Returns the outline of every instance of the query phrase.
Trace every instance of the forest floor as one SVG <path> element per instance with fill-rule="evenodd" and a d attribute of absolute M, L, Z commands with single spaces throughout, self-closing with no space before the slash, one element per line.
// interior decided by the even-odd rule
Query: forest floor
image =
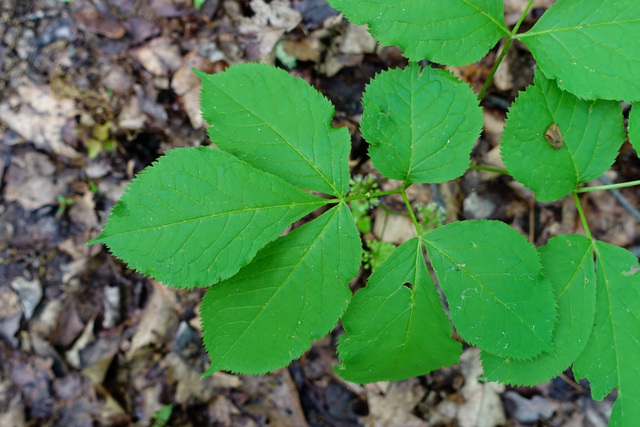
<path fill-rule="evenodd" d="M 354 142 L 350 162 L 353 174 L 377 176 L 357 127 L 362 111 L 360 100 L 367 82 L 382 70 L 407 65 L 398 48 L 378 46 L 364 28 L 350 24 L 323 0 L 207 0 L 198 12 L 189 0 L 7 0 L 0 8 L 0 426 L 63 425 L 67 427 L 100 425 L 241 426 L 606 426 L 613 399 L 591 401 L 587 384 L 574 382 L 569 371 L 552 381 L 532 388 L 516 388 L 476 381 L 481 372 L 477 349 L 466 348 L 460 364 L 405 381 L 359 385 L 342 381 L 331 369 L 337 362 L 335 346 L 339 328 L 286 368 L 257 378 L 220 372 L 201 380 L 210 360 L 202 347 L 198 305 L 204 290 L 175 290 L 137 274 L 99 245 L 85 246 L 102 229 L 109 211 L 135 175 L 169 149 L 209 144 L 199 106 L 200 82 L 192 68 L 215 74 L 238 62 L 261 61 L 276 65 L 309 82 L 336 105 L 335 126 L 348 126 Z M 540 246 L 555 235 L 582 231 L 571 198 L 552 203 L 536 203 L 529 192 L 509 177 L 470 169 L 462 178 L 440 185 L 415 185 L 410 194 L 413 202 L 440 204 L 448 220 L 489 218 L 507 222 Z M 482 104 L 485 114 L 484 130 L 472 153 L 472 163 L 500 168 L 498 144 L 509 105 L 532 80 L 535 63 L 524 45 L 514 43 Z M 605 191 L 585 193 L 583 200 L 593 237 L 640 252 L 640 223 L 615 197 L 622 197 L 633 206 L 640 207 L 640 192 L 637 186 L 614 193 Z M 370 211 L 374 226 L 371 237 L 398 244 L 405 240 L 413 227 L 403 214 L 386 217 L 385 211 L 400 209 L 391 197 L 382 201 L 387 208 Z M 640 160 L 626 142 L 613 168 L 603 177 L 614 182 L 640 178 Z M 480 63 L 449 69 L 478 92 L 488 77 L 501 44 Z M 514 25 L 527 1 L 505 0 L 507 24 Z M 536 1 L 522 27 L 529 29 L 553 1 Z M 352 284 L 362 287 L 369 272 L 363 270 Z"/>

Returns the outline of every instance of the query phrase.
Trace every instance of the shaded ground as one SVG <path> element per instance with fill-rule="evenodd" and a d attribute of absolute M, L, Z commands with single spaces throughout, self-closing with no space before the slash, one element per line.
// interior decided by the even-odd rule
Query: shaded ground
<path fill-rule="evenodd" d="M 207 1 L 199 12 L 194 11 L 189 0 L 47 0 L 9 1 L 0 4 L 0 180 L 0 425 L 150 425 L 166 414 L 169 426 L 206 425 L 233 426 L 481 425 L 605 425 L 612 401 L 592 402 L 586 389 L 566 376 L 532 389 L 511 389 L 474 380 L 482 372 L 473 348 L 464 352 L 462 364 L 411 380 L 362 386 L 344 382 L 332 373 L 338 329 L 288 368 L 259 378 L 217 373 L 203 380 L 199 379 L 209 362 L 201 346 L 197 306 L 203 291 L 175 291 L 134 273 L 99 246 L 88 247 L 84 244 L 98 233 L 110 209 L 134 175 L 169 148 L 208 144 L 199 111 L 199 83 L 191 67 L 214 73 L 239 62 L 260 60 L 285 67 L 323 92 L 336 104 L 336 126 L 348 126 L 353 135 L 352 173 L 374 173 L 358 130 L 361 94 L 367 81 L 382 69 L 405 65 L 398 49 L 378 47 L 362 28 L 348 24 L 322 0 L 255 1 Z M 441 204 L 449 221 L 466 218 L 492 218 L 508 222 L 540 246 L 554 235 L 581 231 L 571 199 L 548 204 L 534 203 L 528 192 L 506 177 L 471 170 L 461 179 L 441 185 L 417 186 L 411 194 L 414 202 Z M 515 44 L 484 102 L 486 127 L 473 152 L 473 163 L 500 166 L 496 147 L 509 103 L 532 79 L 534 65 L 525 47 Z M 637 251 L 640 240 L 638 221 L 608 191 L 585 195 L 588 217 L 595 237 Z M 626 143 L 613 170 L 606 175 L 611 181 L 629 181 L 640 177 L 640 161 Z M 382 234 L 383 210 L 372 212 L 375 236 L 398 243 L 408 234 L 403 216 L 390 216 Z M 497 52 L 493 50 L 482 63 L 451 69 L 478 90 L 487 78 Z M 505 1 L 509 24 L 514 24 L 523 1 Z M 523 26 L 531 26 L 551 2 L 539 1 Z M 633 188 L 620 191 L 630 205 L 639 207 L 640 192 Z M 392 210 L 399 206 L 390 198 L 383 202 Z M 353 284 L 363 284 L 365 272 Z"/>

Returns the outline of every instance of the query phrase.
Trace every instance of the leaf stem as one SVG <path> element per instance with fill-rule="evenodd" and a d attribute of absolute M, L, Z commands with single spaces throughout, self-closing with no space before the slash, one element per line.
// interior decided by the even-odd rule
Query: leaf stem
<path fill-rule="evenodd" d="M 529 1 L 518 21 L 513 29 L 509 38 L 505 44 L 500 55 L 496 61 L 493 68 L 486 81 L 482 89 L 478 95 L 478 101 L 482 100 L 491 83 L 494 76 L 497 70 L 504 58 L 513 41 L 515 40 L 515 36 L 518 30 L 525 18 L 534 0 L 529 0 Z"/>
<path fill-rule="evenodd" d="M 400 188 L 397 189 L 384 191 L 370 192 L 348 196 L 343 199 L 328 199 L 326 203 L 339 203 L 340 201 L 349 202 L 355 200 L 367 199 L 371 198 L 380 197 L 393 194 L 400 194 L 403 190 Z"/>
<path fill-rule="evenodd" d="M 403 187 L 401 194 L 409 212 L 411 218 L 413 222 L 418 236 L 422 238 L 422 232 L 410 202 Z"/>
<path fill-rule="evenodd" d="M 640 179 L 635 181 L 607 185 L 587 187 L 578 188 L 576 191 L 577 193 L 581 193 L 593 191 L 606 190 L 612 189 L 629 187 L 633 186 L 640 185 Z"/>
<path fill-rule="evenodd" d="M 493 68 L 486 81 L 482 89 L 478 95 L 478 100 L 481 101 L 489 87 L 496 72 L 498 68 L 505 56 L 508 49 L 513 41 L 510 37 L 505 44 L 502 51 L 500 55 L 496 61 Z"/>
<path fill-rule="evenodd" d="M 586 237 L 587 237 L 591 240 L 593 240 L 586 218 L 579 199 L 578 194 L 575 190 L 572 194 L 580 217 L 585 231 Z"/>
<path fill-rule="evenodd" d="M 473 165 L 474 164 L 470 165 L 470 169 L 474 169 L 484 171 L 492 172 L 502 174 L 509 175 L 509 172 L 503 169 L 488 167 L 489 166 Z"/>
<path fill-rule="evenodd" d="M 515 35 L 519 29 L 526 16 L 526 15 L 531 7 L 534 0 L 529 0 L 529 1 L 522 14 L 519 20 L 512 31 L 511 35 Z"/>

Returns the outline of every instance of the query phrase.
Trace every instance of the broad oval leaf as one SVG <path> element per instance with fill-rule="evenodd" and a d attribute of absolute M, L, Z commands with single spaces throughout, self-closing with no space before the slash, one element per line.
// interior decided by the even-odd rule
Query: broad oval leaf
<path fill-rule="evenodd" d="M 555 304 L 551 285 L 540 273 L 541 266 L 534 246 L 515 230 L 502 222 L 481 220 L 451 223 L 427 233 L 423 238 L 440 286 L 446 295 L 452 319 L 457 331 L 462 338 L 484 350 L 504 358 L 528 359 L 546 351 L 552 351 L 551 336 L 555 321 Z"/>
<path fill-rule="evenodd" d="M 640 0 L 619 0 L 613 1 L 591 0 L 578 1 L 558 1 L 545 13 L 530 31 L 516 36 L 529 47 L 540 68 L 547 77 L 558 80 L 559 87 L 568 91 L 583 99 L 599 99 L 635 101 L 640 99 L 640 36 Z"/>
<path fill-rule="evenodd" d="M 402 49 L 406 57 L 413 61 L 418 61 L 426 58 L 431 61 L 451 65 L 462 65 L 474 62 L 483 57 L 498 41 L 501 37 L 510 34 L 504 23 L 503 0 L 465 0 L 443 1 L 407 0 L 373 0 L 365 1 L 343 0 L 329 0 L 330 4 L 341 12 L 351 21 L 358 24 L 367 24 L 373 37 L 387 45 L 396 45 Z"/>
<path fill-rule="evenodd" d="M 428 67 L 421 71 L 419 64 L 413 63 L 403 70 L 395 69 L 381 73 L 368 85 L 362 101 L 364 108 L 361 126 L 364 137 L 370 145 L 369 153 L 373 163 L 380 172 L 390 178 L 402 180 L 408 183 L 446 182 L 463 174 L 470 164 L 470 153 L 482 128 L 482 113 L 476 97 L 466 83 L 460 81 L 449 72 Z"/>
<path fill-rule="evenodd" d="M 597 400 L 603 399 L 614 387 L 618 387 L 618 397 L 614 405 L 609 425 L 636 425 L 640 416 L 640 371 L 637 360 L 640 349 L 640 269 L 637 256 L 622 248 L 598 241 L 595 243 L 597 283 L 595 324 L 586 348 L 574 364 L 573 369 L 576 379 L 587 378 L 590 382 L 592 396 Z"/>
<path fill-rule="evenodd" d="M 631 144 L 634 148 L 637 154 L 640 158 L 640 102 L 635 104 L 634 105 L 629 114 L 628 122 L 628 126 L 629 140 Z"/>
<path fill-rule="evenodd" d="M 547 79 L 543 74 L 537 72 L 534 80 L 534 84 L 519 96 L 511 107 L 506 122 L 501 144 L 501 154 L 505 166 L 512 176 L 534 192 L 538 201 L 553 201 L 561 198 L 575 190 L 579 184 L 595 179 L 611 167 L 625 138 L 621 106 L 619 102 L 602 100 L 594 101 L 584 101 L 558 88 L 555 81 Z M 545 138 L 545 133 L 553 124 L 557 125 L 563 141 L 562 146 L 557 149 Z"/>
<path fill-rule="evenodd" d="M 251 263 L 245 267 L 235 276 L 210 288 L 204 297 L 200 307 L 202 320 L 204 344 L 211 358 L 211 365 L 205 376 L 220 369 L 251 374 L 260 374 L 283 367 L 310 347 L 313 340 L 321 338 L 333 328 L 349 303 L 351 292 L 348 283 L 357 273 L 360 264 L 361 242 L 350 211 L 345 204 L 340 204 L 316 219 L 296 229 L 262 249 Z"/>
<path fill-rule="evenodd" d="M 520 385 L 533 386 L 557 376 L 570 366 L 586 346 L 591 332 L 595 310 L 596 282 L 594 267 L 592 241 L 584 236 L 574 235 L 553 237 L 547 245 L 539 249 L 543 275 L 550 281 L 554 289 L 558 316 L 552 339 L 555 352 L 541 354 L 530 360 L 518 360 L 501 358 L 483 351 L 481 356 L 484 373 L 484 380 Z"/>
<path fill-rule="evenodd" d="M 201 102 L 203 117 L 210 126 L 208 132 L 211 139 L 218 147 L 237 156 L 257 168 L 276 175 L 295 186 L 334 195 L 339 197 L 347 194 L 349 182 L 348 160 L 351 147 L 349 133 L 346 128 L 336 129 L 332 127 L 334 108 L 328 100 L 303 80 L 290 75 L 285 71 L 265 64 L 247 63 L 231 67 L 222 73 L 213 75 L 197 72 L 202 81 Z"/>
<path fill-rule="evenodd" d="M 345 380 L 362 383 L 399 380 L 425 374 L 441 367 L 458 363 L 462 349 L 461 344 L 451 338 L 452 330 L 449 320 L 443 310 L 440 299 L 426 265 L 421 242 L 418 238 L 413 238 L 394 250 L 391 256 L 374 271 L 365 288 L 356 293 L 342 319 L 342 324 L 346 332 L 339 337 L 338 351 L 341 364 L 333 368 Z"/>
<path fill-rule="evenodd" d="M 138 175 L 112 210 L 102 234 L 89 243 L 104 243 L 115 256 L 126 261 L 129 266 L 168 285 L 180 287 L 207 286 L 233 275 L 253 258 L 259 249 L 279 236 L 288 225 L 324 204 L 323 200 L 296 188 L 275 176 L 256 169 L 229 154 L 211 147 L 173 149 Z"/>

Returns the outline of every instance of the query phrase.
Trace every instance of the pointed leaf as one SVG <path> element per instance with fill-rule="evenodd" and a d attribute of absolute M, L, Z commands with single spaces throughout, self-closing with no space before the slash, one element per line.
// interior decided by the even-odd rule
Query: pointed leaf
<path fill-rule="evenodd" d="M 275 174 L 295 186 L 339 196 L 345 195 L 348 189 L 349 180 L 348 159 L 351 147 L 349 133 L 346 128 L 336 129 L 331 125 L 335 109 L 330 102 L 303 80 L 289 75 L 286 71 L 263 64 L 247 63 L 231 67 L 223 73 L 213 75 L 197 72 L 202 81 L 201 101 L 203 116 L 210 126 L 208 130 L 211 140 L 220 148 L 233 154 L 259 169 Z"/>
<path fill-rule="evenodd" d="M 445 182 L 463 174 L 470 164 L 470 153 L 482 129 L 483 119 L 477 98 L 467 84 L 460 81 L 449 72 L 428 67 L 420 72 L 420 65 L 413 63 L 404 70 L 396 69 L 379 74 L 368 86 L 363 98 L 364 111 L 361 126 L 364 138 L 370 143 L 369 154 L 376 168 L 387 177 L 412 183 Z"/>
<path fill-rule="evenodd" d="M 552 351 L 551 338 L 555 320 L 554 299 L 550 283 L 540 275 L 541 266 L 535 248 L 514 229 L 501 222 L 484 220 L 451 223 L 428 233 L 424 238 L 428 254 L 440 285 L 446 296 L 454 325 L 462 338 L 484 350 L 502 357 L 525 359 L 533 357 L 544 351 Z"/>
<path fill-rule="evenodd" d="M 629 114 L 628 122 L 628 126 L 629 140 L 631 144 L 634 148 L 637 154 L 640 158 L 640 102 L 635 104 L 634 105 Z"/>
<path fill-rule="evenodd" d="M 460 343 L 451 338 L 452 330 L 449 320 L 443 310 L 440 299 L 426 265 L 420 239 L 414 238 L 397 248 L 389 258 L 377 268 L 370 278 L 366 287 L 356 293 L 341 322 L 347 333 L 340 336 L 338 350 L 341 363 L 334 368 L 339 375 L 346 380 L 361 383 L 399 380 L 425 374 L 441 367 L 458 363 L 462 348 Z"/>
<path fill-rule="evenodd" d="M 322 337 L 333 328 L 349 302 L 351 295 L 348 283 L 357 273 L 360 264 L 361 242 L 348 206 L 341 204 L 283 237 L 261 250 L 253 261 L 232 278 L 210 288 L 203 299 L 201 309 L 204 343 L 212 361 L 206 375 L 221 369 L 251 374 L 260 374 L 283 367 L 306 351 L 314 340 Z"/>
<path fill-rule="evenodd" d="M 602 0 L 581 0 L 580 2 L 570 1 L 560 1 L 555 3 L 541 18 L 531 30 L 516 36 L 529 47 L 540 68 L 548 78 L 557 79 L 560 87 L 583 99 L 599 99 L 635 101 L 640 99 L 640 87 L 637 83 L 640 78 L 640 0 L 620 0 L 603 2 Z"/>
<path fill-rule="evenodd" d="M 209 147 L 175 149 L 139 174 L 113 209 L 101 235 L 89 243 L 105 243 L 115 256 L 125 260 L 128 265 L 171 286 L 186 287 L 211 285 L 234 274 L 254 257 L 258 250 L 281 234 L 288 225 L 322 205 L 324 201 L 292 186 L 275 176 L 255 169 L 246 163 L 220 150 Z"/>
<path fill-rule="evenodd" d="M 625 138 L 621 106 L 619 102 L 609 101 L 583 101 L 570 94 L 559 89 L 554 81 L 547 79 L 542 73 L 536 73 L 534 84 L 518 97 L 510 109 L 501 142 L 501 154 L 506 168 L 517 180 L 535 192 L 536 199 L 542 201 L 551 201 L 559 199 L 575 190 L 579 184 L 595 179 L 611 167 Z M 546 139 L 545 134 L 556 123 L 563 141 L 561 147 L 556 148 Z"/>
<path fill-rule="evenodd" d="M 547 381 L 563 372 L 580 354 L 585 347 L 591 332 L 595 310 L 596 282 L 593 259 L 592 240 L 580 235 L 570 235 L 551 238 L 547 245 L 539 249 L 544 276 L 552 283 L 555 293 L 558 317 L 552 340 L 555 351 L 551 353 L 544 353 L 530 360 L 518 360 L 501 358 L 486 352 L 482 352 L 482 362 L 485 380 L 511 384 L 532 386 Z"/>
<path fill-rule="evenodd" d="M 640 350 L 640 271 L 637 258 L 630 252 L 622 248 L 598 241 L 595 246 L 596 250 L 597 289 L 595 323 L 587 347 L 575 363 L 573 369 L 577 379 L 586 378 L 590 381 L 592 397 L 597 400 L 603 399 L 614 387 L 618 387 L 618 397 L 614 405 L 609 425 L 636 425 L 640 416 L 640 366 L 637 361 Z"/>
<path fill-rule="evenodd" d="M 504 22 L 503 0 L 466 0 L 444 1 L 406 0 L 373 0 L 365 1 L 343 0 L 329 0 L 330 4 L 341 12 L 351 21 L 358 24 L 367 24 L 373 37 L 387 45 L 396 45 L 402 49 L 406 57 L 413 61 L 418 61 L 426 58 L 431 61 L 451 65 L 462 65 L 474 62 L 483 57 L 498 41 L 501 37 L 509 34 Z"/>

